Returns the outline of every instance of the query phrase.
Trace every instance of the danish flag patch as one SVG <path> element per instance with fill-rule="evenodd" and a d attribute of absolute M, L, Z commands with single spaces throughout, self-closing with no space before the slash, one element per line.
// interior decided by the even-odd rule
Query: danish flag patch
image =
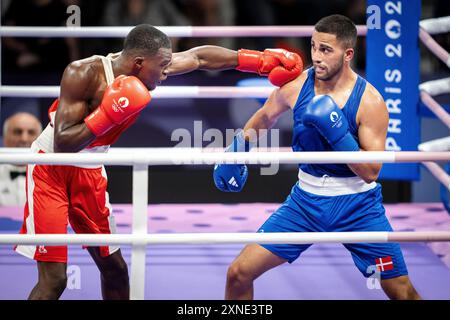
<path fill-rule="evenodd" d="M 391 255 L 386 257 L 384 257 L 375 259 L 375 261 L 376 267 L 379 272 L 393 270 L 394 268 L 394 266 Z"/>

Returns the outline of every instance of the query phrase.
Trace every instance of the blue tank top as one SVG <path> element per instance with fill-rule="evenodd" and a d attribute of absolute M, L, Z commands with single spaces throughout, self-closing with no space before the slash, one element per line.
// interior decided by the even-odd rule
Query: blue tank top
<path fill-rule="evenodd" d="M 330 145 L 315 128 L 303 126 L 302 118 L 306 107 L 315 95 L 314 86 L 315 78 L 314 69 L 310 68 L 305 82 L 300 93 L 293 110 L 294 125 L 293 132 L 292 147 L 293 151 L 333 151 Z M 350 132 L 359 145 L 358 134 L 358 130 L 356 122 L 356 116 L 366 85 L 366 80 L 358 75 L 356 83 L 348 100 L 342 109 L 343 114 L 348 120 Z M 332 177 L 351 177 L 355 175 L 346 164 L 300 164 L 299 168 L 303 171 L 314 176 L 321 177 L 325 175 Z"/>

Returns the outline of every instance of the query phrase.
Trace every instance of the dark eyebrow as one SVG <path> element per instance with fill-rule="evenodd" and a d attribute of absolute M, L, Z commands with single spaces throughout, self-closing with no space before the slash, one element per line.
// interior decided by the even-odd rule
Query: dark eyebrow
<path fill-rule="evenodd" d="M 320 43 L 319 46 L 319 47 L 324 48 L 326 48 L 332 50 L 333 48 L 325 44 Z M 311 40 L 311 44 L 314 44 L 314 42 L 315 41 Z"/>
<path fill-rule="evenodd" d="M 318 45 L 322 48 L 326 48 L 332 50 L 333 50 L 333 48 L 329 46 L 324 44 L 322 44 Z"/>

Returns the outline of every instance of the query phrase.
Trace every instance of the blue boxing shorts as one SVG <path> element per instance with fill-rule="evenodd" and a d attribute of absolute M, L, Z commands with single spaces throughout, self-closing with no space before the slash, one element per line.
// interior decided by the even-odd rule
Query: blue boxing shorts
<path fill-rule="evenodd" d="M 381 185 L 374 183 L 368 184 L 358 177 L 338 178 L 325 176 L 320 178 L 308 174 L 300 170 L 299 175 L 299 181 L 295 184 L 285 202 L 269 218 L 260 228 L 257 232 L 338 232 L 389 231 L 393 230 L 386 216 L 382 202 Z M 381 279 L 389 279 L 408 274 L 399 243 L 354 243 L 352 244 L 343 244 L 350 252 L 356 266 L 365 277 L 369 277 L 376 271 L 380 272 Z M 261 246 L 291 263 L 297 259 L 311 244 L 270 244 Z"/>

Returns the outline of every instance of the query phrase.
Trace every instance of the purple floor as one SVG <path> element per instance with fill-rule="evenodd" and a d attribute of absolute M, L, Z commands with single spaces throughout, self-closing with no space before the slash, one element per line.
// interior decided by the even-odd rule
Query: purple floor
<path fill-rule="evenodd" d="M 367 282 L 353 264 L 350 254 L 339 244 L 312 245 L 293 265 L 283 265 L 265 274 L 255 282 L 255 298 L 260 299 L 386 299 L 380 289 L 368 289 Z M 243 245 L 160 245 L 147 247 L 146 299 L 223 299 L 226 270 Z M 256 204 L 224 205 L 220 204 L 156 205 L 149 206 L 149 233 L 185 232 L 253 232 L 279 205 L 255 203 Z M 424 299 L 450 299 L 450 243 L 411 243 L 401 244 L 412 282 Z M 9 246 L 0 246 L 0 299 L 25 299 L 38 278 L 35 263 L 13 252 Z M 439 204 L 400 204 L 386 205 L 387 213 L 395 231 L 430 230 L 450 230 L 450 217 Z M 101 299 L 99 273 L 86 251 L 77 246 L 69 247 L 69 273 L 68 289 L 63 293 L 62 299 Z M 16 208 L 0 208 L 0 233 L 16 233 L 21 226 L 22 212 Z M 119 233 L 130 233 L 131 205 L 113 205 Z M 126 261 L 130 262 L 130 247 L 123 247 L 122 251 Z"/>

